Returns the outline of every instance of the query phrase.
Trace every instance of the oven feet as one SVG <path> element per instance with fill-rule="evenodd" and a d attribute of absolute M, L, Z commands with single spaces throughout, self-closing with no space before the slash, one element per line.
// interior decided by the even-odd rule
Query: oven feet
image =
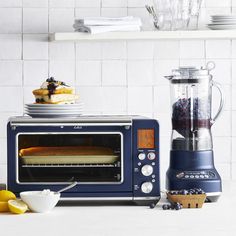
<path fill-rule="evenodd" d="M 159 202 L 160 198 L 159 198 L 155 200 L 135 200 L 134 203 L 139 206 L 149 206 L 151 210 L 152 209 L 155 208 L 156 204 Z"/>

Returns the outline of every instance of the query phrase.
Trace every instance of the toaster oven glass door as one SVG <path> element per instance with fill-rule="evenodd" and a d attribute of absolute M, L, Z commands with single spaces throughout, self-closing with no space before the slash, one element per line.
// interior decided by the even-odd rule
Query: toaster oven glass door
<path fill-rule="evenodd" d="M 102 183 L 100 184 L 122 183 L 123 179 L 123 134 L 119 132 L 109 132 L 103 133 L 96 132 L 92 133 L 21 133 L 17 135 L 17 173 L 17 181 L 20 183 L 61 183 L 73 181 L 77 181 L 81 183 Z"/>

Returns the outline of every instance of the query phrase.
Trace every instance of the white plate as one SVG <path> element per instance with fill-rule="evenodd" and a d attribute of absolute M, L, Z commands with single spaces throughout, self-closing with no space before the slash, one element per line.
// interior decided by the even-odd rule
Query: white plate
<path fill-rule="evenodd" d="M 67 112 L 37 112 L 25 111 L 26 114 L 34 114 L 49 115 L 60 115 L 67 114 L 65 115 L 76 114 L 82 114 L 83 111 L 79 111 Z"/>
<path fill-rule="evenodd" d="M 211 24 L 218 24 L 223 25 L 221 24 L 230 25 L 236 24 L 236 21 L 227 21 L 229 22 L 223 21 L 225 22 L 221 21 L 212 21 Z"/>
<path fill-rule="evenodd" d="M 236 18 L 236 15 L 211 15 L 211 18 Z"/>
<path fill-rule="evenodd" d="M 65 111 L 42 111 L 36 110 L 38 111 L 33 111 L 25 110 L 26 113 L 36 113 L 51 114 L 57 114 L 72 113 L 80 113 L 84 110 L 80 109 L 82 110 Z"/>
<path fill-rule="evenodd" d="M 32 117 L 37 118 L 56 118 L 71 117 L 73 118 L 81 116 L 83 114 L 34 114 L 24 113 Z"/>
<path fill-rule="evenodd" d="M 47 110 L 36 110 L 38 111 L 25 110 L 25 112 L 32 113 L 40 113 L 49 114 L 53 113 L 51 114 L 55 114 L 62 113 L 60 114 L 67 113 L 74 113 L 81 112 L 84 110 L 82 109 L 78 109 L 76 110 L 62 111 L 57 110 L 53 111 Z"/>
<path fill-rule="evenodd" d="M 236 18 L 236 17 L 211 17 L 211 20 L 235 20 Z"/>
<path fill-rule="evenodd" d="M 47 108 L 47 109 L 39 107 L 40 108 L 33 108 L 25 107 L 25 109 L 32 111 L 37 111 L 35 110 L 43 111 L 47 110 L 45 111 L 66 111 L 75 110 L 79 110 L 83 109 L 83 106 L 78 106 L 80 107 L 75 107 L 71 108 L 73 107 L 67 108 L 57 108 L 59 107 L 55 108 Z"/>
<path fill-rule="evenodd" d="M 210 24 L 206 25 L 211 29 L 214 30 L 235 30 L 236 28 L 236 24 L 234 25 L 221 25 Z"/>
<path fill-rule="evenodd" d="M 50 108 L 63 108 L 76 107 L 81 106 L 84 104 L 82 103 L 77 103 L 75 104 L 25 104 L 26 107 L 35 108 L 35 107 Z"/>
<path fill-rule="evenodd" d="M 48 113 L 50 114 L 44 113 L 24 113 L 31 116 L 32 115 L 36 115 L 51 116 L 62 116 L 66 115 L 64 116 L 71 115 L 75 115 L 73 116 L 78 115 L 82 115 L 82 113 L 80 112 L 76 112 L 72 113 Z"/>

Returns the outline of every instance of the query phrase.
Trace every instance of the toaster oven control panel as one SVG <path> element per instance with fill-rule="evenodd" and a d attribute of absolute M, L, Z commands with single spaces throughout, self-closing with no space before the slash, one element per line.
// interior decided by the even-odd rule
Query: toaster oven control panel
<path fill-rule="evenodd" d="M 134 197 L 151 197 L 160 196 L 159 166 L 159 127 L 157 121 L 153 120 L 149 120 L 144 122 L 138 120 L 136 124 L 133 125 L 134 130 L 133 131 L 134 136 L 133 145 L 133 169 L 134 167 L 133 176 L 134 176 L 133 181 L 134 186 L 133 187 L 134 193 Z"/>

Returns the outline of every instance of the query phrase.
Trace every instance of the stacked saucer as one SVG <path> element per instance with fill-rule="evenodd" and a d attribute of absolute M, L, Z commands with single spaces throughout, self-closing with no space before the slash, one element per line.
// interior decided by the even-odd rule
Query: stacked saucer
<path fill-rule="evenodd" d="M 236 15 L 212 15 L 211 18 L 211 24 L 207 24 L 208 28 L 212 29 L 213 30 L 231 30 L 236 29 Z"/>
<path fill-rule="evenodd" d="M 83 103 L 79 102 L 80 103 L 72 104 L 25 104 L 25 114 L 35 118 L 53 118 L 72 117 L 76 117 L 82 115 L 83 109 Z"/>

